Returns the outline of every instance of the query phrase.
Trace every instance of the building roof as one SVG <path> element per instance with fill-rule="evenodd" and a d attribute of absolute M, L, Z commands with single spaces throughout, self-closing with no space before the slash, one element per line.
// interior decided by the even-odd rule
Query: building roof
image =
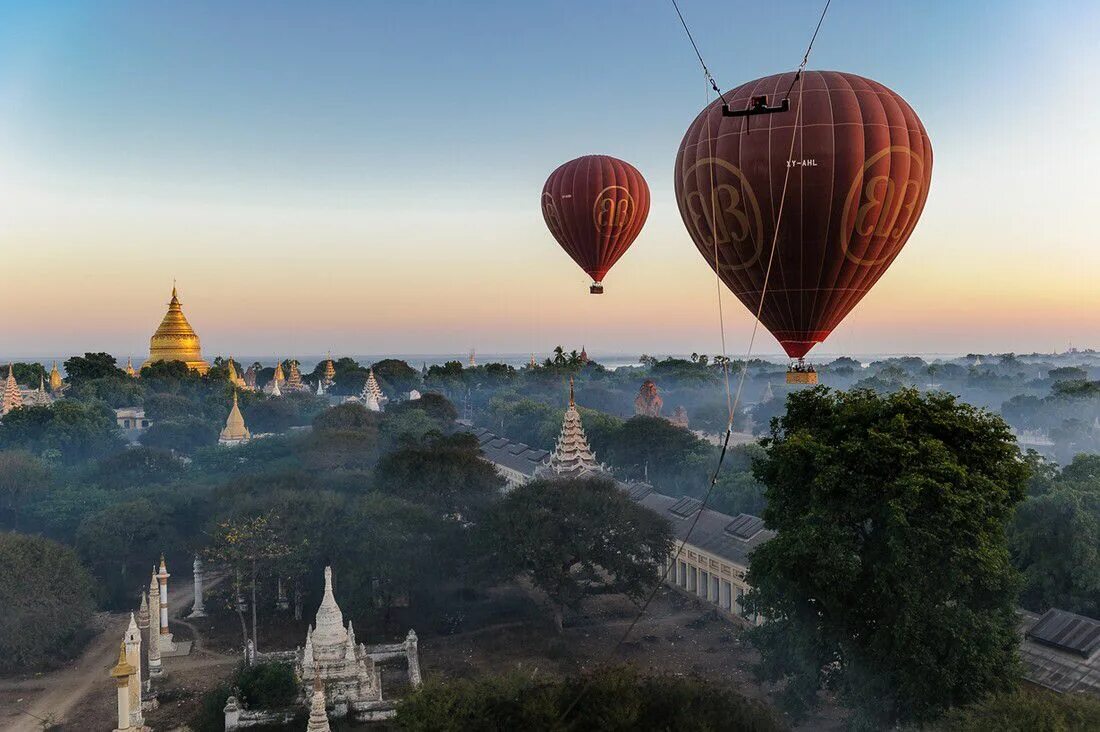
<path fill-rule="evenodd" d="M 1066 611 L 1051 608 L 1026 632 L 1026 637 L 1037 642 L 1077 655 L 1085 659 L 1090 658 L 1100 647 L 1100 621 Z"/>
<path fill-rule="evenodd" d="M 530 447 L 524 443 L 516 442 L 503 438 L 484 428 L 473 428 L 468 431 L 477 438 L 486 460 L 508 469 L 516 471 L 528 476 L 533 476 L 537 469 L 545 464 L 550 455 L 548 451 Z"/>
<path fill-rule="evenodd" d="M 1100 621 L 1058 609 L 1052 609 L 1041 615 L 1020 611 L 1020 628 L 1023 636 L 1020 648 L 1024 679 L 1032 683 L 1062 693 L 1086 693 L 1100 698 Z"/>
<path fill-rule="evenodd" d="M 744 567 L 752 550 L 774 536 L 774 532 L 764 528 L 764 520 L 746 513 L 733 516 L 708 508 L 700 513 L 702 503 L 698 498 L 686 497 L 676 498 L 659 493 L 648 483 L 615 483 L 634 501 L 667 518 L 671 525 L 673 536 L 683 542 L 691 529 L 690 544 L 700 550 Z M 478 427 L 467 430 L 477 438 L 485 459 L 500 466 L 532 477 L 548 460 L 550 453 L 499 436 L 487 429 Z M 696 515 L 699 519 L 692 530 Z"/>

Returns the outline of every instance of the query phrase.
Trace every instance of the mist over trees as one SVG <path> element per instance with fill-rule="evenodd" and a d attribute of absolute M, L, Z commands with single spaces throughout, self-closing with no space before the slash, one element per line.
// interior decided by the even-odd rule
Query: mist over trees
<path fill-rule="evenodd" d="M 784 540 L 767 543 L 752 567 L 763 614 L 788 623 L 760 633 L 768 673 L 783 681 L 795 709 L 821 687 L 836 689 L 871 719 L 932 719 L 947 704 L 968 702 L 1005 685 L 1015 636 L 1005 613 L 1018 604 L 1039 613 L 1053 606 L 1087 614 L 1100 612 L 1100 467 L 1095 446 L 1099 360 L 1094 356 L 983 356 L 932 362 L 910 356 L 865 364 L 843 357 L 818 368 L 823 383 L 854 392 L 828 395 L 785 385 L 785 366 L 754 359 L 748 365 L 697 355 L 690 359 L 644 357 L 637 366 L 608 370 L 563 348 L 534 368 L 489 364 L 470 368 L 457 361 L 423 370 L 397 361 L 374 363 L 375 376 L 392 399 L 382 414 L 339 399 L 360 392 L 370 368 L 341 357 L 331 398 L 239 392 L 240 408 L 253 434 L 272 433 L 232 449 L 214 444 L 233 398 L 224 361 L 202 377 L 175 364 L 157 364 L 130 379 L 106 353 L 71 358 L 64 398 L 47 407 L 18 408 L 0 421 L 0 527 L 18 538 L 61 547 L 89 579 L 76 603 L 113 610 L 132 609 L 160 552 L 183 575 L 197 552 L 231 575 L 225 589 L 211 596 L 212 611 L 237 613 L 237 589 L 251 602 L 240 617 L 241 635 L 265 649 L 264 620 L 270 618 L 280 580 L 297 616 L 320 602 L 320 568 L 333 565 L 345 613 L 393 628 L 411 611 L 431 629 L 462 629 L 462 603 L 516 577 L 546 598 L 546 623 L 565 624 L 597 592 L 637 597 L 657 576 L 656 560 L 668 545 L 667 527 L 605 485 L 534 483 L 507 494 L 460 419 L 538 448 L 554 449 L 573 378 L 585 430 L 598 458 L 624 480 L 647 480 L 665 494 L 705 496 L 728 420 L 724 381 L 747 365 L 744 398 L 734 415 L 733 430 L 771 439 L 764 444 L 731 444 L 708 505 L 725 513 L 763 515 Z M 117 430 L 114 407 L 142 407 L 154 422 L 139 445 L 127 445 Z M 654 379 L 665 404 L 660 417 L 634 414 L 642 380 Z M 42 638 L 37 657 L 63 657 L 80 643 L 79 630 Z M 806 619 L 809 592 L 818 604 L 828 603 L 832 635 L 815 635 Z M 268 527 L 257 546 L 230 546 L 224 528 L 256 526 Z M 857 623 L 887 623 L 899 633 L 888 639 L 860 630 L 861 644 L 849 640 Z M 813 665 L 831 652 L 855 660 L 839 669 Z M 1013 431 L 1042 451 L 1018 454 Z M 934 669 L 968 668 L 966 684 Z M 815 572 L 788 572 L 793 557 Z M 689 427 L 668 420 L 683 407 Z M 897 598 L 875 588 L 908 588 Z M 981 607 L 965 586 L 985 592 Z M 416 401 L 402 399 L 413 388 L 424 393 Z M 32 377 L 40 372 L 28 365 L 15 371 Z M 948 568 L 933 583 L 936 561 Z"/>

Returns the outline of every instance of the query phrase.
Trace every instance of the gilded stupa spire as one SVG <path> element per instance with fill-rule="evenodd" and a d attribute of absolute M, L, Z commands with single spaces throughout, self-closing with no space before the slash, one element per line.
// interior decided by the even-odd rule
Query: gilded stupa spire
<path fill-rule="evenodd" d="M 50 390 L 55 393 L 57 393 L 61 391 L 63 387 L 63 381 L 58 369 L 56 361 L 53 361 L 52 368 L 49 377 Z"/>
<path fill-rule="evenodd" d="M 234 388 L 233 397 L 233 404 L 225 425 L 219 436 L 219 444 L 226 445 L 236 445 L 248 441 L 251 436 L 249 431 L 246 426 L 242 415 L 239 409 L 237 392 Z"/>
<path fill-rule="evenodd" d="M 184 315 L 174 283 L 168 310 L 156 331 L 150 339 L 150 355 L 142 367 L 163 361 L 181 361 L 191 369 L 204 375 L 209 369 L 209 364 L 202 358 L 199 338 Z"/>

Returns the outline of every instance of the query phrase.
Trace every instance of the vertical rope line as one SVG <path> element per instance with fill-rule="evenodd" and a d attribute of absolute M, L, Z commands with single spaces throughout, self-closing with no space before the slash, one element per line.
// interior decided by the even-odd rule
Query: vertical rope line
<path fill-rule="evenodd" d="M 723 360 L 722 365 L 728 411 L 727 432 L 731 431 L 734 414 L 734 401 L 731 394 L 728 351 L 726 342 L 721 278 L 719 272 L 720 263 L 718 250 L 717 231 L 717 197 L 715 193 L 715 183 L 714 148 L 716 140 L 711 131 L 711 116 L 708 111 L 706 120 L 707 124 L 708 157 L 711 161 L 710 167 L 711 218 L 710 223 L 712 234 L 715 279 L 721 348 Z M 705 111 L 709 109 L 711 102 L 709 85 L 705 92 Z"/>

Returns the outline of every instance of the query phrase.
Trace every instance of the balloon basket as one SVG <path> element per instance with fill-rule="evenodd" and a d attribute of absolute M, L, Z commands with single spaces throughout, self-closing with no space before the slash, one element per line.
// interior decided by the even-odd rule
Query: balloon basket
<path fill-rule="evenodd" d="M 786 374 L 786 384 L 813 385 L 818 383 L 818 375 L 816 372 L 804 371 L 797 371 L 789 370 Z"/>
<path fill-rule="evenodd" d="M 602 283 L 593 283 L 590 287 L 590 294 L 598 295 L 604 293 L 604 288 Z"/>

